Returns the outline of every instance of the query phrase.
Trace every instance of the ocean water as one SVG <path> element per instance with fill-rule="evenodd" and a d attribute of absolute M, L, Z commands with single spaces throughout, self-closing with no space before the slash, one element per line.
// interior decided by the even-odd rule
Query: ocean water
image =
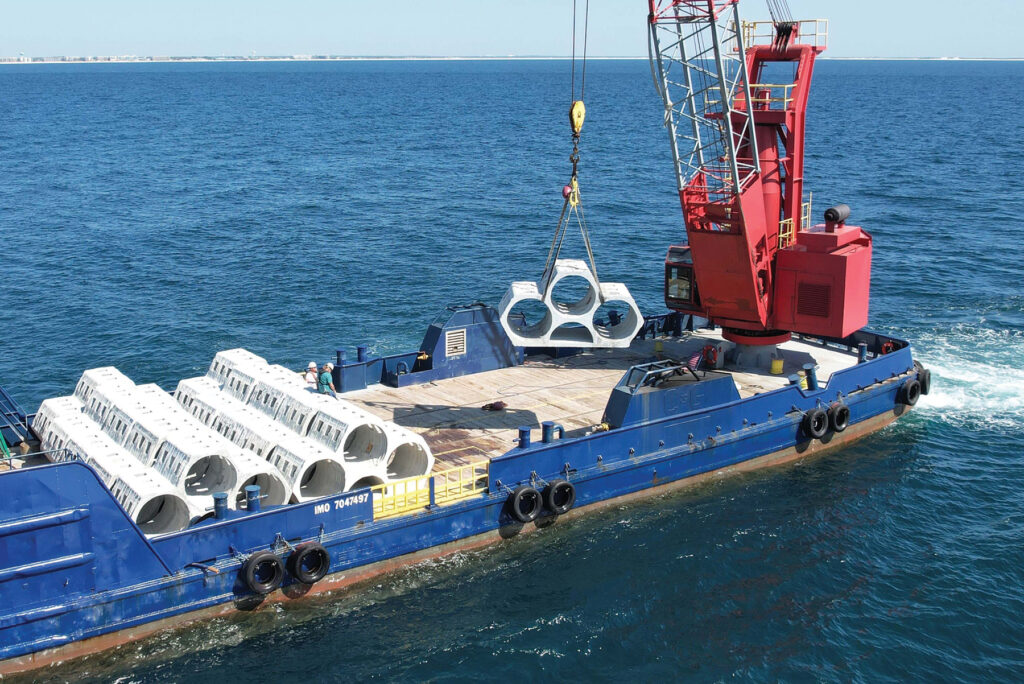
<path fill-rule="evenodd" d="M 875 238 L 871 325 L 906 337 L 934 375 L 934 390 L 900 423 L 840 452 L 606 510 L 495 546 L 402 570 L 350 591 L 176 631 L 43 672 L 43 679 L 128 681 L 573 679 L 812 680 L 1019 680 L 1024 677 L 1024 180 L 1021 158 L 1024 63 L 824 62 L 818 64 L 809 116 L 806 179 L 816 210 L 843 200 Z M 139 381 L 173 387 L 177 379 L 202 372 L 216 351 L 239 345 L 294 368 L 366 342 L 377 354 L 414 349 L 433 315 L 449 303 L 498 300 L 510 280 L 539 276 L 568 173 L 568 63 L 540 62 L 404 62 L 11 66 L 0 69 L 0 243 L 4 252 L 0 381 L 32 411 L 44 397 L 70 393 L 83 368 L 114 364 Z M 588 67 L 587 118 L 581 148 L 581 185 L 601 277 L 626 282 L 647 311 L 658 310 L 665 247 L 683 236 L 660 105 L 643 61 L 592 61 Z"/>

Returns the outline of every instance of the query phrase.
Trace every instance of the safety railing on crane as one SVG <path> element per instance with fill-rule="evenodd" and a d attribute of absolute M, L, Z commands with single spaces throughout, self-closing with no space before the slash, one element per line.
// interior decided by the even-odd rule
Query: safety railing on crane
<path fill-rule="evenodd" d="M 793 100 L 793 91 L 795 83 L 784 84 L 750 83 L 749 87 L 751 95 L 751 101 L 756 109 L 762 110 L 767 109 L 775 109 L 784 110 Z M 706 109 L 710 110 L 721 105 L 721 99 L 706 99 L 705 105 Z M 735 97 L 737 106 L 741 106 L 744 99 L 743 93 L 737 92 Z"/>
<path fill-rule="evenodd" d="M 489 461 L 480 461 L 423 476 L 408 478 L 370 487 L 371 491 L 374 519 L 376 520 L 400 515 L 425 508 L 432 505 L 444 505 L 479 494 L 486 490 L 489 470 Z"/>
<path fill-rule="evenodd" d="M 792 245 L 795 239 L 796 227 L 793 217 L 781 220 L 778 237 L 778 246 L 780 250 Z M 809 197 L 808 201 L 802 204 L 800 220 L 800 230 L 805 231 L 809 229 L 811 224 L 813 193 Z"/>
<path fill-rule="evenodd" d="M 758 109 L 786 109 L 793 100 L 793 90 L 796 83 L 782 84 L 774 84 L 750 83 L 751 103 Z"/>
<path fill-rule="evenodd" d="M 828 19 L 807 19 L 793 22 L 797 27 L 788 41 L 792 44 L 809 44 L 816 48 L 825 49 L 828 43 Z M 775 22 L 769 21 L 756 21 L 752 22 L 744 21 L 742 25 L 744 46 L 748 48 L 755 45 L 774 45 L 778 39 Z"/>

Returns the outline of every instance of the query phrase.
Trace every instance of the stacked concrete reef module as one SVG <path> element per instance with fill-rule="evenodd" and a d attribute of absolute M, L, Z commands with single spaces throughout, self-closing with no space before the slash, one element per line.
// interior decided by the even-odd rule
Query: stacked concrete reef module
<path fill-rule="evenodd" d="M 98 424 L 85 415 L 82 403 L 75 397 L 59 397 L 44 401 L 35 418 L 34 427 L 42 439 L 42 448 L 53 452 L 57 461 L 64 455 L 77 454 L 94 469 L 126 511 L 146 534 L 154 535 L 181 530 L 200 512 L 189 505 L 187 499 L 166 479 L 156 475 L 115 442 Z"/>
<path fill-rule="evenodd" d="M 33 425 L 45 450 L 53 451 L 55 460 L 74 455 L 91 465 L 119 502 L 148 535 L 180 530 L 212 510 L 212 493 L 229 492 L 229 506 L 244 500 L 245 485 L 259 484 L 267 505 L 279 505 L 287 501 L 288 488 L 277 472 L 251 454 L 225 441 L 193 420 L 156 385 L 137 386 L 113 367 L 85 371 L 73 395 L 44 401 Z"/>
<path fill-rule="evenodd" d="M 178 402 L 197 419 L 227 439 L 254 452 L 275 466 L 290 484 L 292 500 L 300 501 L 394 480 L 425 475 L 433 468 L 433 458 L 424 440 L 413 432 L 377 417 L 342 399 L 317 393 L 307 386 L 299 374 L 272 364 L 242 348 L 217 353 L 205 377 L 182 380 L 175 394 Z"/>
<path fill-rule="evenodd" d="M 112 366 L 85 371 L 72 396 L 45 400 L 33 424 L 45 450 L 52 451 L 54 460 L 77 456 L 92 466 L 127 512 L 148 535 L 180 530 L 211 514 L 214 493 L 227 492 L 229 508 L 244 507 L 246 486 L 259 485 L 262 506 L 275 506 L 327 496 L 358 488 L 430 473 L 434 460 L 425 441 L 413 432 L 379 418 L 343 400 L 311 391 L 297 374 L 240 348 L 218 353 L 205 376 L 181 380 L 173 397 L 154 384 L 138 385 Z"/>
<path fill-rule="evenodd" d="M 212 509 L 212 493 L 228 492 L 228 506 L 236 507 L 245 500 L 245 487 L 253 484 L 261 486 L 261 502 L 265 505 L 279 505 L 288 502 L 288 487 L 276 470 L 247 450 L 239 448 L 194 420 L 160 388 L 154 385 L 137 386 L 124 376 L 115 383 L 109 379 L 116 369 L 103 369 L 103 375 L 88 370 L 76 389 L 76 394 L 83 402 L 85 414 L 92 418 L 121 446 L 145 466 L 169 481 L 186 497 L 192 507 L 202 513 Z"/>

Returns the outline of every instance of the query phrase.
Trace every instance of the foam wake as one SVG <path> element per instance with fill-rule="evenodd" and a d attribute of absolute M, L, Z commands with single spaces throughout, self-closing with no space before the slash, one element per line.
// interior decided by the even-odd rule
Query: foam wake
<path fill-rule="evenodd" d="M 1024 335 L 1019 331 L 996 330 L 961 325 L 931 336 L 922 336 L 916 345 L 919 359 L 934 374 L 931 392 L 918 405 L 935 417 L 955 425 L 968 425 L 1018 429 L 1024 425 Z"/>

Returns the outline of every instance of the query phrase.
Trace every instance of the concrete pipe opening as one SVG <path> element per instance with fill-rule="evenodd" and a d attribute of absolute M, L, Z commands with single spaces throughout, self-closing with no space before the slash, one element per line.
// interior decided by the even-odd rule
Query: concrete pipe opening
<path fill-rule="evenodd" d="M 630 306 L 627 302 L 618 300 L 608 300 L 595 311 L 593 318 L 593 326 L 599 336 L 608 339 L 616 339 L 631 338 L 637 325 L 637 318 L 635 307 Z"/>
<path fill-rule="evenodd" d="M 554 341 L 579 343 L 582 344 L 591 344 L 595 341 L 592 333 L 585 327 L 579 324 L 572 323 L 568 323 L 560 326 L 550 334 L 550 339 Z"/>
<path fill-rule="evenodd" d="M 309 499 L 332 495 L 344 491 L 345 486 L 346 474 L 342 465 L 336 461 L 328 459 L 321 459 L 308 466 L 301 476 L 299 486 L 299 496 L 305 499 Z"/>
<path fill-rule="evenodd" d="M 135 521 L 145 535 L 155 535 L 179 531 L 188 526 L 190 519 L 190 514 L 188 506 L 182 498 L 173 494 L 157 495 L 143 503 L 135 517 Z"/>
<path fill-rule="evenodd" d="M 380 427 L 370 424 L 363 424 L 355 427 L 346 438 L 343 452 L 345 460 L 361 462 L 378 459 L 384 456 L 386 452 L 386 438 Z"/>
<path fill-rule="evenodd" d="M 546 305 L 542 301 L 535 299 L 523 299 L 514 304 L 510 309 L 506 317 L 506 324 L 509 329 L 518 331 L 522 335 L 528 337 L 540 337 L 548 332 L 552 323 L 551 313 Z"/>
<path fill-rule="evenodd" d="M 353 491 L 369 487 L 381 485 L 385 484 L 381 478 L 374 476 L 365 476 L 354 483 L 351 489 Z"/>
<path fill-rule="evenodd" d="M 588 313 L 592 310 L 596 303 L 598 295 L 592 283 L 582 276 L 571 275 L 558 280 L 552 287 L 550 298 L 553 307 L 561 313 L 571 315 L 583 315 Z"/>
<path fill-rule="evenodd" d="M 190 496 L 209 496 L 218 491 L 225 491 L 233 489 L 237 478 L 237 472 L 232 464 L 224 457 L 217 455 L 212 455 L 197 459 L 189 469 L 185 477 L 183 486 L 186 494 Z"/>
<path fill-rule="evenodd" d="M 245 509 L 246 495 L 245 487 L 251 485 L 256 485 L 260 487 L 260 507 L 282 505 L 288 501 L 290 495 L 280 478 L 270 473 L 259 473 L 242 481 L 236 490 L 235 502 L 238 509 Z"/>
<path fill-rule="evenodd" d="M 429 464 L 429 456 L 421 445 L 414 443 L 405 443 L 399 445 L 394 451 L 389 459 L 387 467 L 388 476 L 394 479 L 400 479 L 425 475 Z"/>

